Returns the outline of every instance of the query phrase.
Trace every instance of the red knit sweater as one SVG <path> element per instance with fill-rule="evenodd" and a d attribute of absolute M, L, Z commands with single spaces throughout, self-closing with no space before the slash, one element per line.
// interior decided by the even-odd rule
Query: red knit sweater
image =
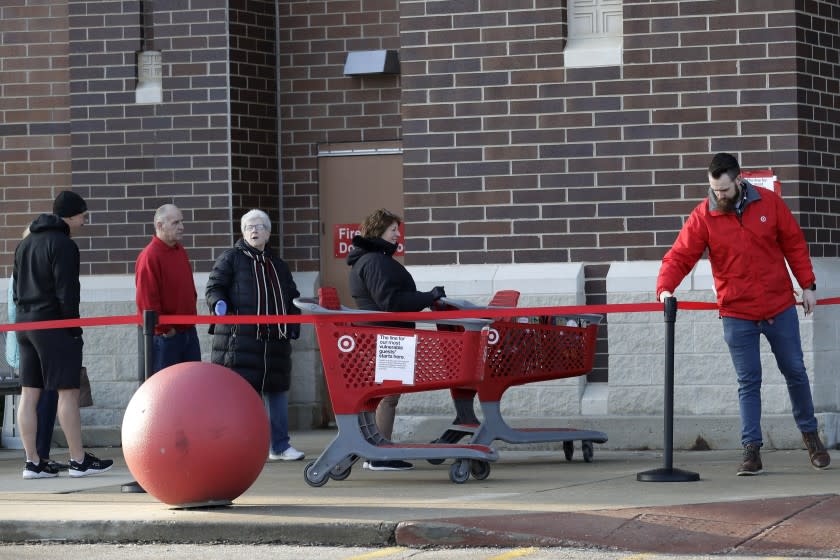
<path fill-rule="evenodd" d="M 136 299 L 138 313 L 148 310 L 154 310 L 160 315 L 180 314 L 187 315 L 197 315 L 196 303 L 197 297 L 191 266 L 186 251 L 182 245 L 177 243 L 172 248 L 155 236 L 151 241 L 138 256 L 135 269 Z M 156 334 L 166 333 L 173 327 L 179 330 L 185 330 L 189 325 L 175 325 L 157 324 Z"/>

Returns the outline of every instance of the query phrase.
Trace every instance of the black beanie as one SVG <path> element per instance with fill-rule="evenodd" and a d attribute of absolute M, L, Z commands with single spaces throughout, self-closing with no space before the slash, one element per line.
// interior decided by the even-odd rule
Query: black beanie
<path fill-rule="evenodd" d="M 61 191 L 53 203 L 53 213 L 63 218 L 72 217 L 87 211 L 87 206 L 85 200 L 79 195 L 71 191 Z"/>

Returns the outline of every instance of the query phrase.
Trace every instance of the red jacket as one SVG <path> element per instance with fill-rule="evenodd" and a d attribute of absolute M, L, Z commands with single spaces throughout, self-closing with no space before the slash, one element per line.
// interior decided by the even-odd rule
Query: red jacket
<path fill-rule="evenodd" d="M 191 267 L 185 248 L 179 242 L 172 248 L 155 236 L 138 257 L 135 268 L 136 298 L 138 313 L 147 310 L 154 310 L 160 315 L 197 315 L 197 296 Z M 156 334 L 167 333 L 172 326 L 179 330 L 188 329 L 189 325 L 174 325 L 158 324 L 155 330 Z"/>
<path fill-rule="evenodd" d="M 815 280 L 807 245 L 802 232 L 789 209 L 779 196 L 770 190 L 758 189 L 744 182 L 747 194 L 740 218 L 736 213 L 726 213 L 719 211 L 715 200 L 705 199 L 694 209 L 680 232 L 676 241 L 663 259 L 657 282 L 657 298 L 663 290 L 673 292 L 682 280 L 692 269 L 707 248 L 714 278 L 720 315 L 750 320 L 760 320 L 773 317 L 796 303 L 786 261 L 801 288 L 805 289 L 813 284 Z"/>

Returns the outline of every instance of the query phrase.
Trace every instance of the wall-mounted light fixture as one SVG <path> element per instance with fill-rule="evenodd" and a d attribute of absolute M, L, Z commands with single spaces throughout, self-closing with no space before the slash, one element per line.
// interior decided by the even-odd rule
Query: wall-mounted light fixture
<path fill-rule="evenodd" d="M 138 80 L 135 92 L 135 102 L 141 104 L 162 103 L 162 63 L 160 51 L 139 51 L 137 55 Z"/>
<path fill-rule="evenodd" d="M 162 102 L 162 56 L 160 51 L 154 49 L 154 28 L 153 24 L 154 6 L 154 0 L 139 0 L 139 12 L 140 50 L 136 53 L 137 59 L 137 82 L 135 92 L 135 103 L 140 104 L 153 104 Z"/>
<path fill-rule="evenodd" d="M 359 75 L 366 75 L 399 74 L 400 70 L 398 51 L 394 50 L 371 50 L 367 51 L 349 51 L 347 57 L 344 68 L 344 75 L 352 76 Z"/>

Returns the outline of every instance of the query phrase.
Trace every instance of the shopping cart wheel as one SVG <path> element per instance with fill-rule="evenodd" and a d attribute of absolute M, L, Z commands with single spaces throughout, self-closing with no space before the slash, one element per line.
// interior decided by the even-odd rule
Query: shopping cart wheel
<path fill-rule="evenodd" d="M 351 473 L 352 467 L 348 467 L 342 471 L 337 471 L 334 468 L 329 474 L 329 478 L 338 481 L 342 481 L 348 478 Z"/>
<path fill-rule="evenodd" d="M 567 461 L 571 461 L 573 457 L 574 453 L 574 441 L 563 441 L 563 449 L 565 457 Z"/>
<path fill-rule="evenodd" d="M 451 482 L 458 484 L 463 484 L 470 478 L 470 461 L 458 460 L 451 465 L 449 474 Z"/>
<path fill-rule="evenodd" d="M 581 442 L 582 446 L 583 458 L 585 462 L 589 463 L 593 461 L 594 450 L 592 441 L 586 440 Z"/>
<path fill-rule="evenodd" d="M 484 480 L 488 478 L 490 474 L 491 468 L 489 463 L 485 461 L 477 461 L 473 460 L 475 461 L 471 461 L 470 471 L 473 478 L 477 480 Z"/>
<path fill-rule="evenodd" d="M 312 461 L 305 466 L 304 473 L 305 481 L 311 486 L 316 487 L 320 487 L 324 485 L 329 479 L 328 473 L 326 473 L 320 478 L 316 478 L 313 469 L 316 461 Z"/>

